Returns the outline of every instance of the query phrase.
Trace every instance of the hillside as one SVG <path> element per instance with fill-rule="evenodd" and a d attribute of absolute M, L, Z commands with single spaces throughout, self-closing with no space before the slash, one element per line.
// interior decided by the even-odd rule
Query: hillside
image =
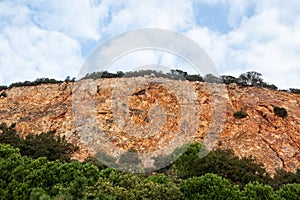
<path fill-rule="evenodd" d="M 189 82 L 190 88 L 193 88 L 197 98 L 195 105 L 199 105 L 198 116 L 189 116 L 191 120 L 200 119 L 197 123 L 197 132 L 194 136 L 194 140 L 199 141 L 205 138 L 210 124 L 213 120 L 211 115 L 212 111 L 212 96 L 220 101 L 226 101 L 226 117 L 223 130 L 214 147 L 231 148 L 238 156 L 254 156 L 258 161 L 263 163 L 268 171 L 272 172 L 277 168 L 283 168 L 290 171 L 294 171 L 300 167 L 300 95 L 271 90 L 265 88 L 243 87 L 233 84 L 227 86 L 227 94 L 209 94 L 208 87 L 221 87 L 216 84 Z M 77 98 L 72 96 L 74 84 L 64 82 L 59 84 L 45 84 L 36 86 L 16 87 L 5 90 L 7 97 L 0 97 L 0 121 L 9 124 L 16 123 L 16 128 L 21 134 L 34 133 L 39 133 L 43 131 L 56 130 L 58 134 L 64 134 L 70 142 L 77 144 L 82 148 L 73 158 L 83 161 L 89 153 L 80 140 L 80 136 L 75 128 L 72 110 L 72 100 Z M 95 96 L 96 115 L 99 125 L 104 132 L 110 133 L 119 147 L 125 150 L 134 149 L 138 151 L 150 151 L 160 145 L 159 138 L 166 137 L 167 142 L 177 135 L 165 134 L 177 130 L 180 123 L 178 116 L 166 117 L 166 122 L 163 130 L 153 137 L 139 138 L 121 130 L 116 127 L 111 106 L 113 93 L 110 86 L 118 83 L 119 88 L 128 88 L 132 87 L 137 78 L 117 79 L 113 78 L 97 80 L 92 83 L 98 85 Z M 171 113 L 180 113 L 182 106 L 170 92 L 160 85 L 159 81 L 151 86 L 145 86 L 138 95 L 131 95 L 128 107 L 131 112 L 131 119 L 140 126 L 148 125 L 152 123 L 146 120 L 148 112 L 151 112 L 150 105 L 158 101 L 166 111 Z M 288 114 L 285 118 L 275 115 L 274 107 L 285 108 Z M 88 80 L 83 80 L 81 91 L 84 99 L 84 95 L 89 95 Z M 184 94 L 184 88 L 181 88 L 183 82 L 173 80 L 168 82 Z M 235 118 L 234 113 L 242 110 L 248 115 L 244 118 Z M 81 102 L 81 106 L 86 106 L 85 102 Z"/>

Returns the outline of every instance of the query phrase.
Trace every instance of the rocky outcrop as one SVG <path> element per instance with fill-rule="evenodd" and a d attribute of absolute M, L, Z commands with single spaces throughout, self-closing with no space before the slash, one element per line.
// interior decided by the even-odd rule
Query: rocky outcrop
<path fill-rule="evenodd" d="M 277 168 L 282 168 L 293 171 L 300 167 L 300 95 L 270 90 L 264 88 L 242 87 L 233 84 L 228 86 L 195 82 L 178 81 L 149 77 L 139 78 L 103 79 L 94 81 L 85 79 L 78 84 L 71 83 L 51 84 L 28 87 L 17 87 L 6 90 L 7 97 L 0 97 L 0 121 L 9 124 L 16 123 L 16 129 L 24 135 L 31 133 L 39 133 L 43 131 L 56 130 L 58 134 L 66 136 L 68 140 L 80 146 L 80 151 L 74 155 L 74 159 L 83 160 L 96 149 L 85 148 L 90 144 L 105 145 L 94 140 L 87 143 L 82 134 L 87 126 L 93 124 L 118 148 L 124 151 L 133 149 L 140 152 L 151 152 L 173 142 L 178 144 L 187 140 L 204 141 L 211 137 L 215 148 L 219 147 L 233 149 L 238 156 L 253 156 L 260 162 L 264 163 L 268 171 L 272 172 Z M 288 116 L 283 118 L 274 114 L 274 107 L 281 107 L 287 110 Z M 233 113 L 241 110 L 247 113 L 247 117 L 240 119 L 234 118 Z M 93 129 L 86 129 L 90 134 Z M 176 140 L 183 137 L 185 140 Z M 88 119 L 93 119 L 89 123 Z M 109 149 L 113 153 L 114 149 Z"/>

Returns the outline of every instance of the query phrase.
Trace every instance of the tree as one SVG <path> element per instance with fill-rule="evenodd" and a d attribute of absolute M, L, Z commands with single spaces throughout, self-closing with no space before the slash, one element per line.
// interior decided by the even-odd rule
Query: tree
<path fill-rule="evenodd" d="M 204 80 L 205 82 L 212 83 L 222 83 L 222 82 L 221 78 L 218 77 L 212 74 L 206 74 Z"/>
<path fill-rule="evenodd" d="M 259 73 L 254 71 L 250 71 L 252 72 L 247 72 L 240 75 L 238 79 L 238 84 L 242 85 L 243 86 L 249 86 L 262 87 L 264 83 L 262 77 L 261 79 L 262 74 Z"/>
<path fill-rule="evenodd" d="M 221 75 L 221 78 L 224 84 L 229 84 L 238 83 L 238 79 L 236 77 L 223 75 L 222 77 Z"/>
<path fill-rule="evenodd" d="M 183 181 L 181 184 L 181 190 L 187 199 L 237 199 L 239 195 L 239 188 L 236 186 L 232 186 L 230 182 L 230 181 L 227 180 L 217 175 L 208 173 L 203 176 L 199 177 L 193 177 Z"/>
<path fill-rule="evenodd" d="M 50 160 L 54 160 L 58 159 L 64 162 L 70 161 L 72 154 L 78 150 L 78 147 L 68 142 L 65 138 L 65 136 L 61 137 L 55 135 L 55 131 L 50 131 L 45 133 L 35 134 L 29 134 L 24 138 L 17 133 L 15 129 L 15 124 L 13 124 L 9 127 L 4 123 L 0 124 L 0 129 L 2 132 L 0 135 L 0 143 L 9 144 L 14 147 L 19 148 L 22 155 L 26 155 L 35 158 L 42 157 L 46 157 Z"/>
<path fill-rule="evenodd" d="M 8 87 L 3 85 L 0 85 L 0 91 L 3 90 L 4 90 L 8 89 Z"/>
<path fill-rule="evenodd" d="M 4 91 L 0 93 L 0 97 L 2 97 L 6 98 L 7 97 L 7 93 Z"/>
<path fill-rule="evenodd" d="M 300 184 L 300 169 L 297 169 L 297 172 L 295 173 L 290 172 L 283 169 L 278 169 L 272 180 L 269 184 L 275 189 L 279 189 L 281 187 L 286 184 L 295 183 Z"/>
<path fill-rule="evenodd" d="M 291 199 L 295 200 L 300 198 L 300 184 L 285 184 L 287 185 L 283 185 L 276 193 L 281 199 Z"/>
<path fill-rule="evenodd" d="M 269 199 L 274 199 L 275 197 L 275 193 L 272 187 L 271 187 L 267 185 L 263 185 L 257 182 L 251 183 L 250 181 L 244 188 L 242 192 L 241 190 L 240 197 L 242 199 L 256 199 L 260 200 Z"/>
<path fill-rule="evenodd" d="M 291 88 L 288 90 L 292 93 L 296 94 L 300 94 L 300 89 L 292 88 Z"/>
<path fill-rule="evenodd" d="M 228 179 L 233 183 L 238 184 L 242 187 L 251 181 L 258 181 L 262 183 L 268 183 L 271 179 L 270 175 L 266 171 L 262 163 L 256 163 L 254 158 L 250 157 L 246 158 L 240 158 L 235 155 L 232 150 L 226 150 L 218 149 L 211 151 L 203 158 L 199 159 L 199 151 L 202 147 L 200 143 L 192 143 L 184 153 L 169 167 L 165 168 L 165 170 L 170 171 L 172 170 L 177 171 L 179 177 L 185 179 L 195 176 L 202 176 L 208 173 L 213 173 Z"/>

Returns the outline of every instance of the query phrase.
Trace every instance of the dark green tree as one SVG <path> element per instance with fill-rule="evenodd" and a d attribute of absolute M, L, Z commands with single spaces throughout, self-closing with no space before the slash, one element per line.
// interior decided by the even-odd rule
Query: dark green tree
<path fill-rule="evenodd" d="M 224 84 L 231 84 L 236 83 L 237 84 L 238 83 L 238 79 L 237 78 L 233 76 L 228 76 L 224 75 L 220 77 L 222 80 Z"/>
<path fill-rule="evenodd" d="M 45 133 L 35 134 L 29 134 L 24 138 L 17 133 L 15 129 L 15 124 L 13 124 L 9 127 L 4 123 L 0 124 L 0 129 L 2 132 L 0 135 L 0 143 L 9 144 L 15 147 L 20 149 L 21 154 L 29 156 L 33 158 L 46 157 L 50 160 L 54 160 L 58 159 L 64 162 L 70 161 L 72 154 L 78 150 L 78 147 L 67 141 L 64 136 L 62 137 L 55 135 L 55 131 L 50 131 Z"/>
<path fill-rule="evenodd" d="M 274 106 L 274 111 L 275 115 L 279 116 L 283 118 L 287 117 L 288 114 L 285 108 L 275 107 Z"/>
<path fill-rule="evenodd" d="M 183 181 L 181 184 L 181 190 L 187 199 L 238 199 L 239 195 L 239 188 L 236 186 L 232 186 L 230 182 L 230 181 L 227 180 L 217 175 L 208 173 L 203 176 L 199 177 L 193 177 Z"/>
<path fill-rule="evenodd" d="M 261 79 L 262 74 L 254 71 L 250 71 L 252 72 L 247 72 L 240 75 L 238 79 L 238 84 L 244 86 L 249 86 L 262 87 L 264 84 L 262 77 Z"/>

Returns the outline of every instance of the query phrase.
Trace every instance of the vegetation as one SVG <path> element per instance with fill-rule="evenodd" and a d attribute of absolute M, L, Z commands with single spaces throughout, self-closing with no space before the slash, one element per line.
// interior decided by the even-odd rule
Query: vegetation
<path fill-rule="evenodd" d="M 39 78 L 34 81 L 26 81 L 22 82 L 12 83 L 8 88 L 18 87 L 27 86 L 35 86 L 43 84 L 54 84 L 61 83 L 64 81 L 59 81 L 54 79 L 44 78 Z"/>
<path fill-rule="evenodd" d="M 65 137 L 55 136 L 55 131 L 45 132 L 47 133 L 33 134 L 29 134 L 24 138 L 17 133 L 15 129 L 15 124 L 12 124 L 9 128 L 4 122 L 0 126 L 0 131 L 3 133 L 0 133 L 0 143 L 9 144 L 14 147 L 19 148 L 21 155 L 32 157 L 32 158 L 47 157 L 48 160 L 59 160 L 63 162 L 70 161 L 71 155 L 79 148 L 66 141 Z"/>
<path fill-rule="evenodd" d="M 240 86 L 247 87 L 260 87 L 267 88 L 273 90 L 278 90 L 277 86 L 273 84 L 269 84 L 263 81 L 262 74 L 254 71 L 247 72 L 242 74 L 237 78 L 233 76 L 223 75 L 219 77 L 212 74 L 207 74 L 203 77 L 199 74 L 191 74 L 191 75 L 184 71 L 177 69 L 173 70 L 169 70 L 171 71 L 167 73 L 161 71 L 151 70 L 144 70 L 124 72 L 120 71 L 116 73 L 108 72 L 109 71 L 94 72 L 86 74 L 82 79 L 91 79 L 108 78 L 137 77 L 141 76 L 160 77 L 172 79 L 177 80 L 183 80 L 204 82 L 222 84 L 236 84 Z M 34 86 L 42 84 L 55 84 L 65 82 L 75 82 L 75 78 L 71 79 L 69 75 L 64 81 L 54 80 L 56 79 L 42 78 L 37 79 L 34 81 L 28 81 L 13 83 L 7 87 L 8 86 L 0 86 L 0 91 L 8 89 L 15 87 L 30 86 Z M 293 93 L 300 94 L 300 89 L 292 88 L 286 90 L 279 90 L 281 91 Z"/>
<path fill-rule="evenodd" d="M 9 88 L 6 86 L 0 86 L 0 91 L 3 90 L 5 90 Z"/>
<path fill-rule="evenodd" d="M 241 158 L 241 159 L 234 155 L 233 151 L 227 150 L 217 149 L 208 153 L 208 155 L 203 158 L 199 159 L 199 152 L 202 147 L 200 143 L 192 143 L 189 147 L 181 157 L 175 161 L 172 165 L 160 170 L 159 172 L 167 174 L 171 173 L 175 171 L 178 177 L 185 179 L 201 176 L 207 173 L 213 173 L 228 179 L 233 183 L 241 186 L 242 187 L 251 181 L 258 181 L 262 183 L 269 183 L 271 179 L 270 175 L 266 171 L 261 163 L 256 163 L 252 157 L 246 158 Z"/>
<path fill-rule="evenodd" d="M 295 173 L 279 170 L 273 179 L 266 172 L 262 164 L 256 163 L 253 158 L 237 158 L 232 151 L 219 149 L 212 151 L 205 157 L 200 159 L 198 155 L 202 145 L 198 143 L 187 144 L 187 150 L 175 162 L 151 175 L 147 174 L 135 174 L 120 172 L 105 166 L 97 160 L 91 157 L 83 163 L 70 160 L 70 156 L 76 148 L 64 139 L 54 135 L 55 132 L 43 133 L 36 135 L 31 134 L 22 139 L 15 131 L 15 124 L 8 126 L 2 122 L 0 126 L 0 199 L 128 199 L 239 199 L 243 198 L 262 199 L 298 199 L 300 191 L 300 170 Z M 121 156 L 120 162 L 126 164 L 128 155 L 137 153 L 130 151 Z M 137 165 L 140 161 L 139 157 L 130 157 Z M 174 151 L 173 156 L 177 156 L 184 146 Z M 165 158 L 161 156 L 154 159 L 156 164 Z"/>
<path fill-rule="evenodd" d="M 6 144 L 0 144 L 0 199 L 106 199 L 297 199 L 300 194 L 300 184 L 294 183 L 287 183 L 277 188 L 255 181 L 248 182 L 244 187 L 235 184 L 229 179 L 213 173 L 206 173 L 202 175 L 194 176 L 183 179 L 177 176 L 159 173 L 151 175 L 126 173 L 117 171 L 111 168 L 99 169 L 91 163 L 81 163 L 74 161 L 67 163 L 63 163 L 59 161 L 50 161 L 44 157 L 34 159 L 26 156 L 22 156 L 19 149 L 10 146 Z M 197 145 L 193 144 L 191 148 L 195 150 Z M 189 149 L 189 153 L 195 153 L 193 150 Z M 238 173 L 233 171 L 231 173 Z"/>
<path fill-rule="evenodd" d="M 151 174 L 134 174 L 119 172 L 106 166 L 95 158 L 90 157 L 83 163 L 71 160 L 71 156 L 78 148 L 66 141 L 65 137 L 56 136 L 54 131 L 36 135 L 30 134 L 23 138 L 15 131 L 15 124 L 8 126 L 2 122 L 0 126 L 0 199 L 299 199 L 300 193 L 300 169 L 295 173 L 289 172 L 279 169 L 273 178 L 269 175 L 261 163 L 256 163 L 255 158 L 239 158 L 230 150 L 217 149 L 209 152 L 207 156 L 200 159 L 199 154 L 200 149 L 205 147 L 198 143 L 192 143 L 176 162 Z M 144 76 L 144 75 L 169 78 L 177 80 L 184 80 L 214 83 L 236 84 L 243 87 L 262 87 L 277 90 L 276 86 L 264 82 L 259 72 L 249 72 L 242 74 L 237 78 L 232 76 L 225 76 L 217 77 L 212 74 L 207 74 L 204 78 L 200 75 L 191 75 L 181 70 L 173 70 L 166 74 L 151 70 L 144 71 L 111 73 L 107 72 L 95 72 L 87 75 L 83 78 L 114 78 Z M 0 86 L 0 91 L 14 87 L 33 86 L 42 84 L 63 83 L 52 79 L 46 79 L 42 78 L 31 82 L 27 81 L 13 84 L 9 86 Z M 141 163 L 135 151 L 129 151 L 122 155 L 119 162 L 125 165 Z M 170 159 L 179 153 L 181 149 L 176 149 L 170 158 L 159 156 L 154 158 L 157 167 L 164 159 Z M 283 118 L 287 117 L 287 112 L 285 108 L 274 107 L 274 113 Z M 239 119 L 248 116 L 243 110 L 234 113 L 234 117 Z M 291 88 L 287 91 L 300 95 L 300 90 Z M 67 77 L 64 82 L 75 82 L 74 78 Z M 0 92 L 0 97 L 7 97 L 6 91 Z M 106 155 L 108 161 L 112 159 Z"/>
<path fill-rule="evenodd" d="M 57 80 L 53 79 L 45 78 L 39 78 L 34 81 L 29 81 L 19 82 L 13 83 L 8 86 L 0 86 L 0 91 L 16 87 L 33 86 L 35 86 L 43 84 L 58 84 L 64 82 L 75 82 L 75 78 L 73 78 L 71 79 L 69 75 L 64 81 Z"/>
<path fill-rule="evenodd" d="M 279 116 L 283 118 L 287 117 L 287 112 L 285 108 L 275 107 L 274 106 L 274 111 L 275 115 Z"/>
<path fill-rule="evenodd" d="M 288 90 L 292 93 L 296 94 L 300 94 L 300 89 L 291 88 Z"/>
<path fill-rule="evenodd" d="M 248 116 L 247 113 L 241 110 L 236 112 L 235 111 L 234 116 L 235 118 L 240 119 L 244 118 Z"/>
<path fill-rule="evenodd" d="M 264 82 L 262 78 L 262 74 L 254 71 L 247 72 L 242 74 L 237 78 L 233 76 L 223 75 L 219 77 L 212 74 L 206 74 L 204 78 L 200 74 L 194 75 L 190 75 L 186 72 L 176 69 L 177 70 L 172 70 L 168 73 L 164 73 L 160 71 L 150 70 L 144 70 L 129 72 L 123 72 L 119 71 L 116 73 L 112 73 L 107 71 L 99 72 L 88 73 L 83 79 L 87 79 L 112 78 L 133 77 L 144 76 L 154 75 L 156 77 L 160 77 L 178 80 L 182 80 L 195 81 L 212 83 L 223 84 L 221 83 L 228 84 L 236 84 L 240 86 L 247 87 L 260 87 L 267 88 L 273 90 L 278 90 L 277 86 Z M 300 94 L 300 89 L 291 88 L 288 90 L 281 90 L 279 91 L 289 92 L 297 94 Z"/>
<path fill-rule="evenodd" d="M 4 91 L 0 93 L 0 97 L 2 97 L 6 98 L 7 97 L 7 93 Z"/>

